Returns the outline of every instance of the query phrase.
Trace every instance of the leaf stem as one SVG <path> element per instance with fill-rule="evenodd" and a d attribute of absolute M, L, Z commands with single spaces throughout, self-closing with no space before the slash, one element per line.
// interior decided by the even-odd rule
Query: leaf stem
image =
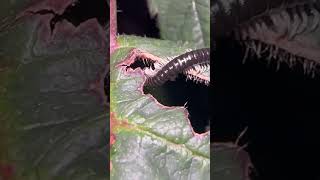
<path fill-rule="evenodd" d="M 110 53 L 112 54 L 118 46 L 116 41 L 117 29 L 117 9 L 116 0 L 110 0 Z"/>

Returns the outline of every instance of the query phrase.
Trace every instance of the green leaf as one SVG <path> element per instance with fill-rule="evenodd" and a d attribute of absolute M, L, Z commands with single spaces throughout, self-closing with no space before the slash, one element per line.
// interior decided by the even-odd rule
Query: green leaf
<path fill-rule="evenodd" d="M 111 55 L 110 103 L 111 113 L 111 136 L 113 141 L 111 152 L 111 161 L 112 165 L 111 174 L 111 179 L 115 180 L 136 179 L 142 180 L 157 179 L 193 179 L 210 180 L 210 133 L 200 134 L 196 134 L 193 130 L 188 119 L 188 114 L 186 109 L 182 107 L 166 107 L 158 103 L 153 97 L 142 92 L 142 88 L 145 77 L 139 68 L 133 71 L 126 71 L 126 66 L 119 66 L 119 63 L 126 64 L 130 61 L 142 51 L 161 57 L 174 56 L 186 51 L 189 48 L 194 48 L 194 44 L 183 43 L 131 36 L 120 36 L 118 39 L 119 48 Z"/>
<path fill-rule="evenodd" d="M 107 119 L 109 119 L 103 88 L 103 79 L 106 67 L 106 51 L 105 32 L 95 19 L 88 20 L 76 27 L 66 21 L 57 23 L 54 32 L 50 34 L 49 24 L 50 18 L 38 14 L 34 15 L 30 13 L 23 18 L 10 22 L 10 29 L 0 29 L 0 121 L 1 125 L 0 132 L 0 167 L 9 167 L 13 170 L 10 175 L 10 179 L 37 180 L 55 179 L 66 180 L 106 179 L 108 176 L 107 172 L 108 152 L 108 126 Z"/>
<path fill-rule="evenodd" d="M 150 13 L 158 18 L 158 25 L 160 32 L 162 38 L 174 41 L 186 41 L 191 42 L 195 44 L 197 48 L 210 47 L 210 1 L 208 0 L 148 0 L 149 7 Z"/>

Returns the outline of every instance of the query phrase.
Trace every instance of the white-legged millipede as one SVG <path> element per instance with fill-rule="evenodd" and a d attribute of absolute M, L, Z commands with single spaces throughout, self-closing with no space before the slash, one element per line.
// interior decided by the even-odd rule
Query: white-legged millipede
<path fill-rule="evenodd" d="M 187 69 L 199 64 L 209 64 L 210 62 L 210 48 L 201 48 L 203 49 L 199 49 L 187 52 L 183 54 L 176 57 L 169 62 L 154 75 L 154 76 L 147 78 L 145 85 L 146 86 L 157 86 L 161 85 L 173 77 L 175 77 L 180 73 L 181 73 Z"/>

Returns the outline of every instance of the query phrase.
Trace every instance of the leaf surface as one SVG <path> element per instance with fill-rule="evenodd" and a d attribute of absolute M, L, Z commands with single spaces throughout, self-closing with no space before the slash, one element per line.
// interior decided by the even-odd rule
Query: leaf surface
<path fill-rule="evenodd" d="M 111 179 L 115 180 L 119 179 L 123 180 L 128 179 L 134 180 L 161 179 L 195 179 L 210 180 L 210 133 L 200 134 L 196 134 L 193 130 L 188 119 L 188 111 L 183 107 L 166 107 L 157 102 L 151 95 L 147 95 L 143 93 L 142 88 L 145 78 L 140 68 L 127 71 L 125 66 L 119 66 L 119 63 L 129 63 L 141 52 L 146 52 L 159 57 L 164 57 L 177 55 L 195 46 L 194 44 L 182 43 L 176 43 L 171 41 L 161 40 L 131 36 L 120 36 L 118 39 L 119 48 L 111 55 L 111 77 L 110 81 L 111 95 L 111 135 L 112 139 L 111 160 L 112 166 L 111 175 Z"/>

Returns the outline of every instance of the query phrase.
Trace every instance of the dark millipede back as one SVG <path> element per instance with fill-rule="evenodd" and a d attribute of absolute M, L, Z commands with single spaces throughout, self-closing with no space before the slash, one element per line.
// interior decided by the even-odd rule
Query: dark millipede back
<path fill-rule="evenodd" d="M 207 63 L 207 65 L 210 61 L 210 48 L 202 48 L 204 49 L 199 49 L 187 52 L 175 58 L 168 63 L 161 69 L 152 77 L 149 77 L 146 81 L 145 86 L 157 86 L 161 85 L 173 77 L 176 77 L 178 74 L 191 67 L 198 64 Z"/>

